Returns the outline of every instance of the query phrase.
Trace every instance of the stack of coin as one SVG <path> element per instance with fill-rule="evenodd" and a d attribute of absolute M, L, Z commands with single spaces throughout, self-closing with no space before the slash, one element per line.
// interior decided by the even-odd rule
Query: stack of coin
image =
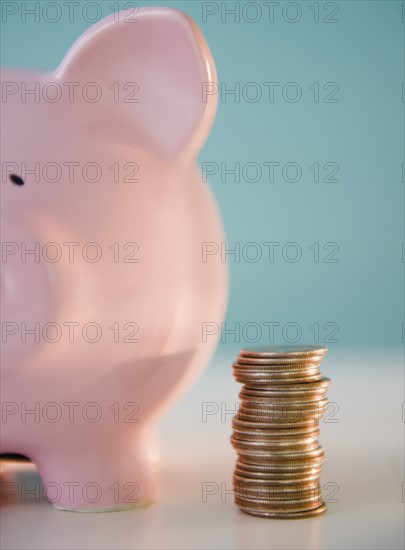
<path fill-rule="evenodd" d="M 243 512 L 259 516 L 290 519 L 317 516 L 325 512 L 326 506 L 322 499 L 320 480 L 324 451 L 318 442 L 319 424 L 327 405 L 326 393 L 331 380 L 323 378 L 318 366 L 328 349 L 311 346 L 275 346 L 266 348 L 243 349 L 233 366 L 234 377 L 244 385 L 240 393 L 240 407 L 233 421 L 233 432 L 231 441 L 238 454 L 234 477 L 235 502 Z"/>

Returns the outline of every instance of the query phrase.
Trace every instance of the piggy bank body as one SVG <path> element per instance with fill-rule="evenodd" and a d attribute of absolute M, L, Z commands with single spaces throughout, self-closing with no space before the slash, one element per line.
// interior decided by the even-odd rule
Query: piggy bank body
<path fill-rule="evenodd" d="M 223 241 L 220 219 L 208 186 L 202 182 L 195 162 L 215 115 L 215 94 L 202 95 L 203 87 L 215 81 L 215 69 L 207 46 L 198 28 L 186 16 L 173 10 L 153 8 L 139 11 L 136 21 L 125 21 L 125 12 L 103 20 L 78 40 L 54 74 L 10 70 L 3 73 L 1 219 L 2 241 L 2 345 L 1 390 L 2 404 L 1 453 L 20 453 L 30 458 L 39 470 L 47 498 L 59 508 L 77 510 L 105 510 L 125 508 L 152 499 L 155 493 L 153 443 L 151 436 L 156 421 L 202 371 L 213 351 L 216 338 L 204 336 L 204 323 L 221 323 L 226 301 L 227 276 L 224 264 L 205 259 L 204 246 Z"/>

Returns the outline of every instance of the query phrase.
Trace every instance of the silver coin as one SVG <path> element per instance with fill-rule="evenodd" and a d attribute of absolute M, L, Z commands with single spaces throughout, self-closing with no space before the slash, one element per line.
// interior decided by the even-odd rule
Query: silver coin
<path fill-rule="evenodd" d="M 269 427 L 267 423 L 256 424 L 251 422 L 240 420 L 238 416 L 234 416 L 232 420 L 232 427 L 235 434 L 250 436 L 256 436 L 271 439 L 285 439 L 303 437 L 312 437 L 320 434 L 319 428 L 319 424 L 315 423 L 302 427 L 282 428 L 284 427 L 273 428 Z"/>
<path fill-rule="evenodd" d="M 259 501 L 267 500 L 273 506 L 285 508 L 285 506 L 290 507 L 293 500 L 295 501 L 294 504 L 302 503 L 302 509 L 306 509 L 308 507 L 304 504 L 307 504 L 309 499 L 313 497 L 314 501 L 310 503 L 315 507 L 322 502 L 322 495 L 313 491 L 309 491 L 305 493 L 295 493 L 285 494 L 261 491 L 249 491 L 245 488 L 243 489 L 234 491 L 234 495 L 240 499 L 248 500 L 251 502 L 255 499 Z"/>
<path fill-rule="evenodd" d="M 247 373 L 245 374 L 264 373 L 273 376 L 277 375 L 286 377 L 294 375 L 294 373 L 298 376 L 304 376 L 311 373 L 319 373 L 320 369 L 319 364 L 310 363 L 280 364 L 249 364 L 234 362 L 232 366 L 234 372 Z"/>
<path fill-rule="evenodd" d="M 282 379 L 278 377 L 273 379 L 263 375 L 252 377 L 237 374 L 233 376 L 237 382 L 251 389 L 255 389 L 270 388 L 274 384 L 281 385 L 282 383 L 285 388 L 290 387 L 300 383 L 304 380 L 300 378 L 296 378 Z M 311 376 L 307 376 L 305 380 L 310 383 L 319 381 L 321 375 L 315 375 Z"/>
<path fill-rule="evenodd" d="M 274 392 L 272 395 L 269 391 L 266 395 L 265 390 L 258 389 L 256 395 L 253 395 L 252 390 L 248 394 L 246 390 L 239 393 L 240 400 L 244 403 L 246 402 L 250 404 L 261 403 L 271 406 L 279 405 L 289 405 L 298 409 L 301 405 L 316 403 L 326 399 L 326 392 L 325 390 L 317 392 L 297 392 L 295 394 L 288 394 L 287 392 L 279 393 Z"/>
<path fill-rule="evenodd" d="M 289 435 L 293 435 L 299 433 L 309 433 L 319 428 L 318 423 L 314 422 L 309 423 L 302 426 L 301 427 L 293 425 L 292 427 L 280 427 L 278 423 L 276 428 L 273 427 L 266 422 L 255 422 L 247 421 L 240 419 L 238 415 L 233 417 L 232 422 L 233 427 L 237 427 L 239 429 L 253 430 L 257 430 L 265 432 L 267 431 L 271 434 L 279 432 L 281 436 L 281 434 Z"/>
<path fill-rule="evenodd" d="M 280 485 L 302 483 L 318 481 L 321 475 L 323 463 L 319 463 L 317 466 L 310 470 L 297 470 L 287 469 L 285 464 L 282 464 L 277 468 L 270 469 L 266 468 L 266 464 L 246 464 L 251 468 L 236 466 L 233 473 L 241 478 L 252 481 L 265 481 L 269 483 Z M 254 465 L 256 469 L 252 469 Z"/>
<path fill-rule="evenodd" d="M 288 474 L 295 475 L 302 474 L 307 475 L 311 475 L 320 471 L 325 457 L 322 454 L 321 456 L 300 460 L 277 462 L 260 462 L 256 464 L 238 457 L 236 464 L 236 467 L 249 473 L 255 472 L 266 473 L 282 473 L 287 476 Z"/>
<path fill-rule="evenodd" d="M 320 367 L 319 369 L 320 362 L 302 363 L 270 363 L 266 362 L 252 363 L 236 362 L 232 364 L 233 371 L 249 374 L 259 373 L 271 375 L 275 375 L 278 374 L 285 377 L 296 375 L 303 376 L 307 374 L 312 374 L 320 372 Z"/>
<path fill-rule="evenodd" d="M 290 429 L 285 430 L 281 429 L 260 429 L 240 427 L 236 424 L 236 419 L 233 419 L 233 436 L 240 438 L 262 438 L 266 440 L 287 440 L 306 437 L 317 437 L 321 434 L 319 428 L 313 427 L 308 428 Z"/>
<path fill-rule="evenodd" d="M 290 368 L 294 370 L 300 367 L 307 368 L 311 366 L 318 365 L 321 363 L 322 357 L 317 356 L 307 357 L 251 357 L 239 356 L 235 364 L 237 365 L 268 366 L 270 371 L 272 367 L 283 366 L 287 370 Z"/>
<path fill-rule="evenodd" d="M 259 493 L 268 491 L 277 494 L 281 494 L 302 493 L 313 490 L 314 491 L 320 492 L 320 485 L 319 480 L 303 482 L 298 482 L 286 485 L 274 484 L 269 480 L 257 479 L 253 480 L 239 476 L 234 473 L 233 480 L 240 490 L 244 487 L 249 491 L 253 491 L 257 490 Z"/>
<path fill-rule="evenodd" d="M 249 387 L 258 389 L 264 387 L 270 387 L 274 383 L 278 384 L 282 384 L 286 386 L 300 383 L 304 380 L 301 378 L 290 378 L 282 379 L 277 377 L 273 379 L 266 376 L 260 376 L 250 377 L 242 375 L 235 374 L 234 377 L 236 381 Z M 304 379 L 308 382 L 315 382 L 321 380 L 321 374 L 318 375 L 308 376 Z"/>
<path fill-rule="evenodd" d="M 315 409 L 311 410 L 272 409 L 240 407 L 240 411 L 238 413 L 238 418 L 241 420 L 252 423 L 259 422 L 266 422 L 267 427 L 275 429 L 296 428 L 300 428 L 319 425 L 319 420 L 324 416 L 324 410 Z"/>
<path fill-rule="evenodd" d="M 233 473 L 238 479 L 248 481 L 251 483 L 267 483 L 271 485 L 294 485 L 304 483 L 319 483 L 321 475 L 321 466 L 315 473 L 299 472 L 292 473 L 279 471 L 271 472 L 257 472 L 253 470 L 246 470 L 236 467 Z"/>
<path fill-rule="evenodd" d="M 238 439 L 236 444 L 234 439 L 232 442 L 234 448 L 237 452 L 239 456 L 247 452 L 258 452 L 271 454 L 273 459 L 273 455 L 278 458 L 284 456 L 288 453 L 291 454 L 293 453 L 304 452 L 308 453 L 315 450 L 319 445 L 318 441 L 315 441 L 314 443 L 306 445 L 277 446 L 263 445 L 259 443 L 249 442 L 240 442 Z"/>
<path fill-rule="evenodd" d="M 246 414 L 242 413 L 238 413 L 238 419 L 246 422 L 253 425 L 263 425 L 263 423 L 270 428 L 276 429 L 280 428 L 284 429 L 289 428 L 317 426 L 319 421 L 315 418 L 315 414 L 299 419 L 295 418 L 288 418 L 285 416 L 276 417 L 272 417 L 266 420 L 265 416 L 261 416 Z"/>
<path fill-rule="evenodd" d="M 235 492 L 235 503 L 242 506 L 246 505 L 252 508 L 258 508 L 273 512 L 278 512 L 307 511 L 318 507 L 323 503 L 322 496 L 309 497 L 301 499 L 287 500 L 273 500 L 262 498 L 250 498 L 246 496 L 239 495 Z"/>
<path fill-rule="evenodd" d="M 296 452 L 304 450 L 309 451 L 315 449 L 319 444 L 318 439 L 316 438 L 312 440 L 285 442 L 280 440 L 275 442 L 259 440 L 242 440 L 231 436 L 231 442 L 235 450 L 259 450 L 277 453 L 286 452 Z"/>
<path fill-rule="evenodd" d="M 265 464 L 247 464 L 248 468 L 242 467 L 238 464 L 236 466 L 233 473 L 245 479 L 249 480 L 266 481 L 273 484 L 293 484 L 303 482 L 315 481 L 319 480 L 322 472 L 322 467 L 323 463 L 321 461 L 317 466 L 310 470 L 294 470 L 287 468 L 285 464 L 280 464 L 278 468 L 267 469 Z M 254 465 L 256 469 L 253 468 Z"/>
<path fill-rule="evenodd" d="M 296 486 L 301 484 L 316 483 L 320 481 L 320 471 L 316 474 L 304 476 L 303 474 L 291 474 L 289 475 L 278 472 L 273 473 L 251 472 L 241 470 L 236 468 L 233 475 L 236 476 L 240 479 L 243 479 L 252 483 L 260 483 L 265 482 L 274 486 Z"/>
<path fill-rule="evenodd" d="M 277 452 L 276 451 L 258 450 L 254 450 L 238 448 L 237 451 L 238 456 L 245 462 L 249 463 L 274 462 L 272 463 L 281 462 L 285 462 L 285 463 L 301 461 L 306 459 L 310 459 L 321 456 L 324 456 L 324 450 L 319 444 L 318 447 L 309 450 L 295 451 L 289 451 L 285 450 Z"/>
<path fill-rule="evenodd" d="M 234 377 L 244 385 L 239 393 L 240 407 L 232 422 L 233 430 L 231 442 L 236 451 L 237 459 L 233 477 L 236 504 L 245 512 L 267 517 L 308 517 L 322 513 L 325 509 L 320 488 L 320 477 L 325 454 L 318 441 L 320 420 L 325 413 L 328 405 L 326 394 L 331 381 L 321 375 L 319 365 L 327 350 L 316 346 L 282 346 L 242 351 L 233 366 Z"/>
<path fill-rule="evenodd" d="M 304 396 L 297 399 L 292 396 L 279 396 L 275 397 L 246 395 L 246 393 L 239 393 L 240 402 L 246 407 L 251 407 L 255 408 L 262 407 L 269 410 L 310 410 L 327 405 L 327 398 L 325 392 L 321 393 L 315 394 L 307 394 Z"/>
<path fill-rule="evenodd" d="M 275 380 L 279 378 L 283 380 L 280 384 L 288 383 L 289 380 L 293 378 L 301 379 L 305 381 L 309 376 L 315 375 L 319 375 L 321 371 L 318 366 L 312 366 L 311 368 L 274 370 L 275 369 L 262 369 L 261 367 L 252 369 L 250 365 L 248 365 L 249 369 L 236 367 L 233 367 L 233 374 L 238 375 L 248 376 L 253 379 L 258 376 L 267 377 L 271 380 Z"/>
<path fill-rule="evenodd" d="M 234 376 L 246 379 L 247 383 L 264 380 L 268 380 L 269 387 L 282 386 L 280 389 L 288 389 L 293 382 L 291 381 L 296 381 L 295 384 L 310 383 L 313 378 L 315 382 L 319 382 L 322 378 L 321 373 L 318 369 L 312 369 L 305 371 L 270 372 L 270 371 L 255 370 L 254 372 L 245 372 L 247 370 L 233 369 Z"/>
<path fill-rule="evenodd" d="M 241 356 L 252 357 L 270 357 L 301 356 L 306 356 L 319 355 L 323 357 L 328 351 L 327 347 L 322 347 L 311 345 L 281 345 L 275 346 L 249 348 L 241 349 L 240 354 Z"/>
<path fill-rule="evenodd" d="M 332 381 L 328 378 L 324 377 L 321 380 L 314 383 L 298 383 L 293 386 L 278 384 L 271 384 L 270 388 L 260 389 L 245 387 L 241 390 L 248 395 L 269 395 L 269 396 L 286 394 L 290 395 L 294 395 L 307 392 L 314 393 L 321 391 L 327 391 Z"/>
<path fill-rule="evenodd" d="M 265 403 L 257 403 L 253 404 L 242 401 L 237 414 L 237 418 L 244 420 L 249 420 L 262 422 L 266 421 L 270 429 L 270 423 L 292 423 L 294 427 L 298 428 L 300 423 L 318 423 L 326 411 L 327 403 L 319 403 L 315 402 L 313 407 L 307 407 L 294 405 L 293 407 L 285 404 L 278 403 L 267 407 Z"/>
<path fill-rule="evenodd" d="M 306 495 L 298 495 L 298 497 L 293 493 L 290 495 L 291 499 L 290 501 L 287 495 L 259 493 L 249 493 L 245 490 L 241 492 L 234 491 L 234 495 L 239 499 L 251 502 L 255 499 L 259 501 L 268 500 L 271 507 L 276 507 L 284 509 L 288 507 L 289 509 L 292 505 L 292 499 L 295 499 L 294 507 L 301 502 L 302 504 L 299 509 L 307 509 L 308 507 L 306 504 L 311 496 L 317 497 L 318 498 L 311 503 L 310 507 L 319 505 L 322 501 L 322 495 L 312 495 L 310 492 Z"/>
<path fill-rule="evenodd" d="M 318 441 L 318 436 L 311 438 L 300 439 L 298 438 L 279 439 L 259 437 L 243 436 L 233 433 L 231 440 L 235 446 L 251 445 L 252 446 L 271 448 L 301 448 L 311 446 Z"/>
<path fill-rule="evenodd" d="M 261 462 L 256 464 L 238 457 L 236 463 L 236 467 L 250 472 L 282 472 L 286 474 L 289 473 L 307 472 L 309 474 L 313 471 L 315 471 L 322 466 L 325 456 L 321 455 L 309 459 L 305 458 L 301 460 L 284 460 L 282 463 L 278 462 Z"/>
<path fill-rule="evenodd" d="M 241 434 L 234 431 L 231 437 L 231 441 L 236 445 L 241 445 L 266 446 L 279 448 L 284 447 L 305 447 L 318 441 L 319 431 L 314 431 L 307 435 L 283 437 L 270 437 L 248 434 Z"/>
<path fill-rule="evenodd" d="M 238 479 L 242 479 L 248 482 L 252 485 L 265 483 L 272 486 L 279 487 L 293 487 L 311 484 L 320 483 L 320 474 L 311 476 L 277 477 L 277 474 L 271 474 L 267 475 L 259 473 L 255 473 L 251 476 L 244 475 L 244 472 L 239 470 L 235 470 L 234 475 Z"/>
<path fill-rule="evenodd" d="M 252 399 L 262 398 L 263 401 L 270 403 L 277 399 L 282 399 L 299 404 L 318 398 L 319 399 L 325 399 L 327 388 L 320 387 L 316 389 L 310 389 L 304 390 L 294 389 L 294 385 L 290 385 L 290 390 L 286 389 L 280 390 L 273 389 L 269 387 L 253 388 L 244 386 L 239 395 L 247 399 Z"/>
<path fill-rule="evenodd" d="M 325 513 L 327 509 L 326 504 L 322 503 L 319 507 L 309 510 L 296 512 L 270 512 L 267 510 L 262 510 L 248 506 L 244 505 L 238 505 L 241 511 L 245 513 L 259 517 L 269 518 L 274 519 L 303 519 L 308 518 L 317 517 Z"/>
<path fill-rule="evenodd" d="M 241 394 L 239 395 L 241 403 L 238 412 L 242 409 L 246 412 L 254 412 L 258 411 L 264 414 L 271 413 L 272 411 L 277 412 L 303 412 L 301 413 L 316 411 L 323 411 L 328 404 L 327 398 L 323 397 L 315 401 L 305 401 L 299 402 L 292 400 L 291 402 L 285 401 L 277 401 L 273 402 L 261 397 L 245 396 Z"/>

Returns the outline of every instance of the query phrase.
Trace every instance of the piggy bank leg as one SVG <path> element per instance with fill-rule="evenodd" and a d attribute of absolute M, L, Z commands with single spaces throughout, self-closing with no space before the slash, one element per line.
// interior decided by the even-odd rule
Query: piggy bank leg
<path fill-rule="evenodd" d="M 149 503 L 155 497 L 155 467 L 151 461 L 151 454 L 148 448 L 139 446 L 132 440 L 130 448 L 116 445 L 108 440 L 104 449 L 95 449 L 88 444 L 87 448 L 67 449 L 62 453 L 49 453 L 35 462 L 40 474 L 44 487 L 44 495 L 57 509 L 74 511 L 93 512 L 113 511 L 136 507 Z"/>

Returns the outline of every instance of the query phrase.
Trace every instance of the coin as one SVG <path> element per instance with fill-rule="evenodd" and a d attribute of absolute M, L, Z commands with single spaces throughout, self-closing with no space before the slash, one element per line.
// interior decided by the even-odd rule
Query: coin
<path fill-rule="evenodd" d="M 273 463 L 280 462 L 286 463 L 287 462 L 295 462 L 310 459 L 321 456 L 324 456 L 324 452 L 321 446 L 315 447 L 317 448 L 305 450 L 295 451 L 282 450 L 277 452 L 272 450 L 271 451 L 265 450 L 252 450 L 239 447 L 237 449 L 238 456 L 248 463 L 259 463 L 272 461 Z"/>
<path fill-rule="evenodd" d="M 300 420 L 292 418 L 290 419 L 281 417 L 281 419 L 274 418 L 266 420 L 266 416 L 253 416 L 239 411 L 238 415 L 240 419 L 245 421 L 250 424 L 254 424 L 258 425 L 264 422 L 271 428 L 278 428 L 282 426 L 284 428 L 294 428 L 298 426 L 304 428 L 304 427 L 315 426 L 317 425 L 317 420 L 313 417 L 317 416 L 315 414 L 306 419 Z"/>
<path fill-rule="evenodd" d="M 329 378 L 323 377 L 321 380 L 313 383 L 297 383 L 292 387 L 277 383 L 278 384 L 271 384 L 268 388 L 262 389 L 250 388 L 246 387 L 242 388 L 241 393 L 245 393 L 249 395 L 263 395 L 272 397 L 279 394 L 282 395 L 283 393 L 296 396 L 303 392 L 315 393 L 321 391 L 325 391 L 329 388 L 331 381 Z"/>
<path fill-rule="evenodd" d="M 247 414 L 271 414 L 272 412 L 277 413 L 294 413 L 298 416 L 302 413 L 303 415 L 318 411 L 323 413 L 328 403 L 327 399 L 324 397 L 317 400 L 304 402 L 298 402 L 294 400 L 288 401 L 276 401 L 258 397 L 240 395 L 240 404 L 238 412 L 244 412 Z"/>
<path fill-rule="evenodd" d="M 301 519 L 308 518 L 317 517 L 325 513 L 327 509 L 326 505 L 327 504 L 323 503 L 318 507 L 310 510 L 306 510 L 297 512 L 271 512 L 267 510 L 262 510 L 245 505 L 238 505 L 241 510 L 242 511 L 248 514 L 260 517 L 275 519 Z"/>
<path fill-rule="evenodd" d="M 257 470 L 241 468 L 237 466 L 234 471 L 234 475 L 246 480 L 253 484 L 260 481 L 265 481 L 276 485 L 297 484 L 318 481 L 321 475 L 322 464 L 319 464 L 319 468 L 306 471 L 295 471 L 291 470 L 287 471 L 283 468 L 283 465 L 277 469 L 271 470 L 261 469 L 263 470 Z M 246 464 L 249 466 L 255 466 L 252 464 Z M 259 467 L 261 465 L 255 465 Z"/>
<path fill-rule="evenodd" d="M 295 374 L 300 375 L 304 375 L 315 372 L 320 373 L 319 363 L 310 362 L 288 363 L 290 362 L 278 363 L 262 362 L 257 363 L 251 362 L 239 362 L 243 359 L 238 359 L 232 366 L 234 371 L 239 371 L 247 374 L 252 373 L 273 374 L 279 374 L 287 377 Z M 251 359 L 246 358 L 247 361 L 251 361 Z"/>
<path fill-rule="evenodd" d="M 326 399 L 312 402 L 302 403 L 290 403 L 286 402 L 268 403 L 266 401 L 257 399 L 253 402 L 243 398 L 239 407 L 238 414 L 238 418 L 248 420 L 261 420 L 265 419 L 269 421 L 278 420 L 280 421 L 297 422 L 297 426 L 300 421 L 309 420 L 319 421 L 325 412 L 328 402 Z"/>
<path fill-rule="evenodd" d="M 251 368 L 251 364 L 246 368 L 240 368 L 247 366 L 233 365 L 233 373 L 235 378 L 240 377 L 245 378 L 248 386 L 250 382 L 266 379 L 268 380 L 269 387 L 276 386 L 290 385 L 292 380 L 297 380 L 296 384 L 303 383 L 307 383 L 312 381 L 316 382 L 322 379 L 321 373 L 318 367 L 294 369 L 281 369 L 277 370 L 273 369 L 269 369 Z"/>
<path fill-rule="evenodd" d="M 247 452 L 258 453 L 266 453 L 269 455 L 276 455 L 281 458 L 288 454 L 302 453 L 303 445 L 291 445 L 281 444 L 277 446 L 274 445 L 264 444 L 260 442 L 248 441 L 247 442 L 235 439 L 233 439 L 232 444 L 240 456 L 246 456 Z M 305 445 L 305 454 L 314 451 L 320 446 L 316 439 L 313 443 Z"/>
<path fill-rule="evenodd" d="M 307 437 L 318 437 L 320 432 L 318 427 L 312 425 L 310 428 L 274 429 L 261 429 L 240 427 L 233 421 L 233 435 L 238 438 L 245 439 L 250 438 L 276 441 L 280 440 L 285 441 L 293 440 L 298 438 Z"/>
<path fill-rule="evenodd" d="M 280 437 L 264 436 L 256 434 L 242 434 L 234 431 L 231 437 L 231 442 L 236 445 L 253 445 L 274 447 L 278 448 L 285 447 L 299 447 L 311 445 L 318 440 L 319 430 L 314 430 L 308 434 L 299 436 Z"/>
<path fill-rule="evenodd" d="M 236 362 L 237 365 L 250 365 L 275 366 L 283 366 L 286 368 L 290 367 L 294 369 L 300 366 L 303 368 L 315 365 L 319 365 L 321 361 L 321 357 L 317 356 L 307 357 L 284 357 L 286 358 L 278 357 L 245 357 L 239 356 Z"/>
<path fill-rule="evenodd" d="M 234 486 L 238 489 L 238 494 L 242 494 L 245 490 L 247 496 L 256 495 L 258 499 L 275 495 L 274 498 L 284 498 L 297 500 L 302 497 L 307 499 L 310 494 L 313 496 L 319 496 L 321 488 L 318 480 L 297 483 L 293 485 L 281 485 L 273 484 L 267 480 L 242 480 L 237 476 L 233 476 Z"/>
<path fill-rule="evenodd" d="M 321 472 L 320 468 L 316 474 L 306 475 L 302 473 L 288 474 L 279 471 L 271 473 L 266 472 L 266 473 L 241 470 L 235 467 L 234 476 L 234 480 L 235 478 L 246 480 L 252 486 L 260 482 L 265 482 L 275 486 L 292 486 L 296 487 L 303 484 L 319 482 Z"/>
<path fill-rule="evenodd" d="M 314 468 L 321 468 L 324 458 L 325 457 L 321 456 L 313 459 L 299 462 L 284 462 L 283 464 L 277 463 L 264 463 L 254 464 L 245 461 L 239 457 L 236 463 L 236 467 L 251 472 L 270 472 L 289 473 L 293 474 L 301 472 L 308 472 L 313 471 Z"/>
<path fill-rule="evenodd" d="M 244 478 L 250 478 L 267 480 L 284 481 L 296 479 L 300 479 L 307 480 L 307 478 L 313 478 L 317 476 L 320 476 L 322 468 L 322 463 L 319 463 L 316 467 L 312 467 L 307 470 L 287 470 L 285 464 L 281 464 L 278 468 L 269 469 L 261 468 L 262 464 L 255 465 L 251 463 L 245 463 L 244 468 L 238 465 L 235 467 L 234 474 Z M 252 468 L 256 465 L 256 469 Z"/>
<path fill-rule="evenodd" d="M 276 499 L 272 500 L 264 498 L 258 498 L 241 495 L 235 491 L 235 501 L 237 504 L 246 505 L 252 508 L 258 508 L 273 512 L 280 511 L 287 511 L 287 512 L 308 510 L 316 508 L 322 504 L 322 496 L 320 495 L 299 499 L 284 499 L 281 501 Z"/>
<path fill-rule="evenodd" d="M 300 426 L 294 423 L 291 424 L 291 426 L 283 424 L 284 425 L 276 424 L 272 424 L 264 420 L 253 422 L 255 421 L 245 420 L 241 419 L 239 414 L 233 418 L 232 422 L 233 426 L 237 426 L 242 428 L 251 429 L 256 429 L 273 431 L 286 430 L 296 430 L 311 431 L 318 428 L 318 423 L 314 421 L 307 422 Z"/>
<path fill-rule="evenodd" d="M 291 404 L 295 406 L 301 405 L 305 403 L 318 402 L 325 398 L 326 390 L 321 388 L 319 391 L 307 391 L 285 392 L 274 391 L 274 392 L 264 389 L 259 388 L 259 389 L 250 388 L 241 391 L 239 395 L 241 400 L 256 403 L 258 402 L 272 405 L 280 403 Z"/>
<path fill-rule="evenodd" d="M 302 378 L 275 378 L 267 376 L 247 376 L 243 375 L 235 374 L 235 380 L 240 383 L 244 384 L 250 387 L 260 387 L 267 386 L 271 383 L 282 383 L 286 385 L 299 383 L 302 382 Z M 321 375 L 314 375 L 306 378 L 308 382 L 315 382 L 321 379 Z"/>
<path fill-rule="evenodd" d="M 242 349 L 240 352 L 240 356 L 247 357 L 261 357 L 265 356 L 268 357 L 307 356 L 319 355 L 323 357 L 327 353 L 327 348 L 310 345 L 301 346 L 293 345 L 281 345 L 283 346 L 261 347 Z"/>
<path fill-rule="evenodd" d="M 288 493 L 275 493 L 271 491 L 267 492 L 256 489 L 255 491 L 250 491 L 246 488 L 240 489 L 240 490 L 235 487 L 234 496 L 241 501 L 252 503 L 252 501 L 256 501 L 262 509 L 269 506 L 284 509 L 299 506 L 300 510 L 310 507 L 317 507 L 322 501 L 322 496 L 319 490 L 311 490 L 296 493 L 292 492 Z M 263 505 L 264 500 L 267 504 Z"/>
<path fill-rule="evenodd" d="M 281 385 L 282 383 L 284 387 L 291 386 L 295 384 L 303 383 L 303 378 L 294 376 L 295 377 L 289 377 L 281 378 L 277 375 L 278 376 L 256 375 L 248 375 L 235 373 L 234 376 L 236 381 L 243 384 L 247 387 L 255 389 L 259 389 L 264 387 L 268 387 L 273 384 Z M 305 377 L 305 381 L 312 382 L 316 382 L 321 379 L 321 375 L 316 374 Z"/>
<path fill-rule="evenodd" d="M 318 442 L 320 421 L 328 405 L 326 396 L 331 380 L 322 376 L 319 365 L 326 352 L 326 348 L 314 346 L 274 346 L 270 348 L 243 349 L 233 365 L 234 378 L 243 384 L 239 395 L 240 407 L 232 422 L 233 433 L 230 440 L 238 455 L 233 477 L 235 502 L 242 511 L 258 516 L 273 518 L 294 518 L 315 517 L 325 512 L 326 506 L 322 499 L 320 479 L 324 456 L 324 451 Z"/>

